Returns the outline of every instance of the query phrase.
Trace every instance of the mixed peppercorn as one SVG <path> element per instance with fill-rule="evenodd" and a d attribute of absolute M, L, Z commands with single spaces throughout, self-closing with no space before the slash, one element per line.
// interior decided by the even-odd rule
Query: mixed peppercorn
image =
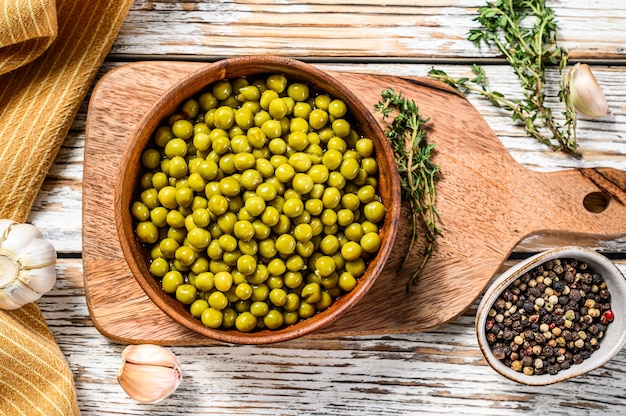
<path fill-rule="evenodd" d="M 600 347 L 600 342 L 614 316 L 611 307 L 611 295 L 602 276 L 592 270 L 586 263 L 571 259 L 555 259 L 546 262 L 521 276 L 502 292 L 491 308 L 485 326 L 488 342 L 495 357 L 514 370 L 528 375 L 555 374 L 585 360 Z"/>

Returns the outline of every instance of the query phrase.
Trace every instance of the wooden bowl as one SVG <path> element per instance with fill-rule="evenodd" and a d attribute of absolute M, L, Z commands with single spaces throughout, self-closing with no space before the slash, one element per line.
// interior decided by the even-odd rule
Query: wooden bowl
<path fill-rule="evenodd" d="M 540 253 L 525 260 L 505 272 L 488 287 L 477 309 L 476 328 L 479 347 L 488 363 L 492 368 L 505 377 L 522 384 L 535 386 L 548 385 L 579 376 L 604 365 L 619 353 L 626 343 L 626 281 L 620 270 L 606 257 L 594 251 L 585 248 L 572 246 L 559 248 Z M 572 364 L 570 368 L 562 370 L 555 374 L 527 375 L 513 370 L 495 357 L 487 339 L 485 325 L 489 316 L 489 311 L 502 292 L 521 276 L 550 260 L 556 259 L 573 259 L 587 263 L 590 268 L 603 277 L 611 296 L 611 307 L 614 314 L 614 320 L 608 326 L 600 342 L 600 347 L 579 364 Z"/>
<path fill-rule="evenodd" d="M 131 137 L 121 159 L 115 186 L 115 211 L 116 225 L 123 253 L 130 269 L 135 278 L 150 299 L 171 318 L 191 330 L 219 341 L 242 344 L 262 344 L 284 341 L 304 335 L 328 325 L 344 314 L 366 294 L 382 270 L 389 255 L 396 235 L 401 204 L 399 179 L 393 154 L 387 139 L 373 115 L 359 100 L 358 96 L 329 75 L 313 66 L 292 59 L 266 56 L 251 56 L 224 60 L 209 64 L 171 87 L 152 107 L 138 124 Z M 133 201 L 138 199 L 139 178 L 141 174 L 140 156 L 152 137 L 153 133 L 166 117 L 174 113 L 185 100 L 197 94 L 207 86 L 219 80 L 251 76 L 272 73 L 282 73 L 292 80 L 308 83 L 311 90 L 321 90 L 336 98 L 344 100 L 353 119 L 353 123 L 361 134 L 373 140 L 379 169 L 379 194 L 386 209 L 386 213 L 381 231 L 382 245 L 375 258 L 371 259 L 366 271 L 352 291 L 336 299 L 329 308 L 297 323 L 275 330 L 264 329 L 248 333 L 241 332 L 235 329 L 212 329 L 203 325 L 200 320 L 192 316 L 182 304 L 162 290 L 160 283 L 149 273 L 149 255 L 146 248 L 135 236 L 133 220 L 129 209 Z"/>

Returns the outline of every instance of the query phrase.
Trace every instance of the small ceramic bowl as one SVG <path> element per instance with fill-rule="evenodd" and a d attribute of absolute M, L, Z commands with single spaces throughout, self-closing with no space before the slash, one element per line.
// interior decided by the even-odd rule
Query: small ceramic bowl
<path fill-rule="evenodd" d="M 311 65 L 292 59 L 268 56 L 249 56 L 222 60 L 205 66 L 174 85 L 154 104 L 137 126 L 130 139 L 120 162 L 115 191 L 115 217 L 122 250 L 128 265 L 136 280 L 151 300 L 172 319 L 195 332 L 220 341 L 241 344 L 263 344 L 284 341 L 304 335 L 330 324 L 344 314 L 366 294 L 382 270 L 391 251 L 395 239 L 401 207 L 399 178 L 392 149 L 380 126 L 369 109 L 362 103 L 357 95 L 329 74 Z M 212 329 L 202 324 L 200 320 L 194 317 L 184 305 L 163 291 L 160 282 L 149 273 L 149 254 L 146 247 L 136 238 L 129 207 L 139 194 L 139 178 L 141 174 L 140 158 L 158 125 L 167 117 L 175 112 L 184 101 L 196 95 L 215 82 L 240 77 L 251 78 L 280 72 L 292 80 L 307 83 L 312 91 L 324 92 L 345 102 L 352 117 L 351 121 L 359 130 L 362 135 L 373 140 L 378 166 L 378 193 L 387 211 L 380 232 L 382 244 L 375 257 L 370 260 L 366 270 L 353 290 L 335 300 L 330 307 L 298 323 L 273 330 L 266 329 L 249 332 L 242 332 L 235 329 Z"/>
<path fill-rule="evenodd" d="M 476 328 L 479 347 L 489 365 L 496 371 L 507 378 L 522 384 L 538 386 L 551 384 L 579 376 L 604 365 L 619 353 L 626 343 L 626 280 L 620 270 L 606 257 L 594 251 L 580 247 L 569 246 L 555 249 L 541 253 L 531 257 L 509 269 L 493 282 L 487 289 L 478 307 L 476 322 Z M 614 319 L 606 329 L 604 336 L 600 341 L 600 348 L 593 352 L 590 357 L 578 364 L 572 364 L 570 368 L 562 370 L 556 374 L 528 375 L 513 370 L 495 357 L 490 346 L 487 341 L 487 334 L 485 326 L 489 317 L 489 311 L 502 292 L 521 276 L 548 261 L 555 259 L 573 259 L 587 263 L 591 269 L 602 276 L 611 295 L 611 307 L 614 314 Z"/>

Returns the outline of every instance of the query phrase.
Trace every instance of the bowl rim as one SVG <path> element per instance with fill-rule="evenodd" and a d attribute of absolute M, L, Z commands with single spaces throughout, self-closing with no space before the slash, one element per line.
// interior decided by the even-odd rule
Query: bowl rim
<path fill-rule="evenodd" d="M 285 341 L 305 335 L 330 324 L 342 316 L 366 294 L 382 270 L 391 252 L 398 227 L 401 203 L 400 184 L 392 149 L 378 122 L 357 96 L 331 75 L 309 64 L 290 58 L 268 55 L 254 55 L 223 59 L 206 65 L 169 87 L 149 109 L 135 127 L 121 157 L 117 173 L 114 203 L 117 232 L 125 259 L 133 276 L 152 302 L 167 315 L 180 324 L 197 333 L 222 342 L 241 344 L 264 344 Z M 129 207 L 130 197 L 121 191 L 129 181 L 136 180 L 139 167 L 128 169 L 131 163 L 131 156 L 137 149 L 145 147 L 155 129 L 164 119 L 152 116 L 158 108 L 164 114 L 172 114 L 184 100 L 197 94 L 210 84 L 223 79 L 231 79 L 239 75 L 269 74 L 281 71 L 293 79 L 307 81 L 334 97 L 346 100 L 353 118 L 357 120 L 362 133 L 372 134 L 378 161 L 384 161 L 390 173 L 379 182 L 379 186 L 388 189 L 389 201 L 382 229 L 384 233 L 383 244 L 376 256 L 370 262 L 365 274 L 358 279 L 357 287 L 347 295 L 335 300 L 331 307 L 297 323 L 277 330 L 263 330 L 246 333 L 234 329 L 228 330 L 208 328 L 182 308 L 182 304 L 166 296 L 146 279 L 147 265 L 136 261 L 134 254 L 138 251 L 137 240 L 131 241 L 134 237 Z M 228 72 L 234 65 L 239 68 Z"/>
<path fill-rule="evenodd" d="M 579 376 L 604 365 L 617 355 L 626 343 L 626 301 L 626 280 L 622 272 L 612 261 L 602 254 L 587 248 L 578 246 L 565 246 L 538 253 L 519 263 L 504 272 L 488 286 L 479 304 L 476 315 L 475 327 L 478 343 L 481 351 L 489 366 L 503 376 L 517 383 L 534 386 L 549 385 Z M 568 369 L 559 371 L 556 375 L 547 374 L 527 376 L 520 372 L 516 372 L 494 357 L 486 338 L 485 324 L 488 317 L 489 310 L 499 295 L 516 279 L 525 273 L 546 262 L 558 258 L 570 258 L 583 260 L 589 264 L 593 270 L 601 274 L 611 294 L 611 306 L 613 311 L 617 310 L 614 320 L 608 330 L 611 334 L 609 339 L 606 333 L 601 342 L 601 348 L 597 350 L 588 358 L 579 364 L 573 365 Z M 607 344 L 606 340 L 613 341 Z"/>

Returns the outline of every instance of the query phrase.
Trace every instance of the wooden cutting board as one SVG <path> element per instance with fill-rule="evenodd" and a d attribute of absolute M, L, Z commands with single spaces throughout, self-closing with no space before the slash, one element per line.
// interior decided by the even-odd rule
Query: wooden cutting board
<path fill-rule="evenodd" d="M 393 254 L 372 289 L 354 308 L 332 325 L 308 336 L 319 337 L 432 330 L 463 313 L 474 302 L 517 244 L 528 236 L 541 233 L 561 236 L 564 244 L 574 244 L 582 236 L 611 239 L 626 235 L 626 173 L 610 169 L 585 169 L 546 173 L 533 172 L 516 163 L 477 111 L 464 99 L 442 84 L 426 78 L 410 78 L 337 72 L 330 73 L 352 89 L 372 110 L 382 90 L 390 86 L 416 102 L 424 116 L 432 118 L 428 125 L 428 140 L 436 144 L 436 162 L 442 168 L 442 177 L 437 186 L 437 205 L 443 233 L 418 285 L 408 294 L 405 290 L 406 279 L 421 259 L 421 245 L 415 247 L 410 261 L 401 272 L 396 273 L 406 250 L 411 226 L 407 218 L 401 220 Z M 125 343 L 147 342 L 170 345 L 208 345 L 216 342 L 194 333 L 172 320 L 150 301 L 131 274 L 122 255 L 114 221 L 113 190 L 121 154 L 137 122 L 166 89 L 204 64 L 180 62 L 140 62 L 122 66 L 106 74 L 94 88 L 88 110 L 85 146 L 83 208 L 83 254 L 85 289 L 90 315 L 97 329 L 106 336 Z M 584 202 L 586 197 L 596 203 Z"/>

